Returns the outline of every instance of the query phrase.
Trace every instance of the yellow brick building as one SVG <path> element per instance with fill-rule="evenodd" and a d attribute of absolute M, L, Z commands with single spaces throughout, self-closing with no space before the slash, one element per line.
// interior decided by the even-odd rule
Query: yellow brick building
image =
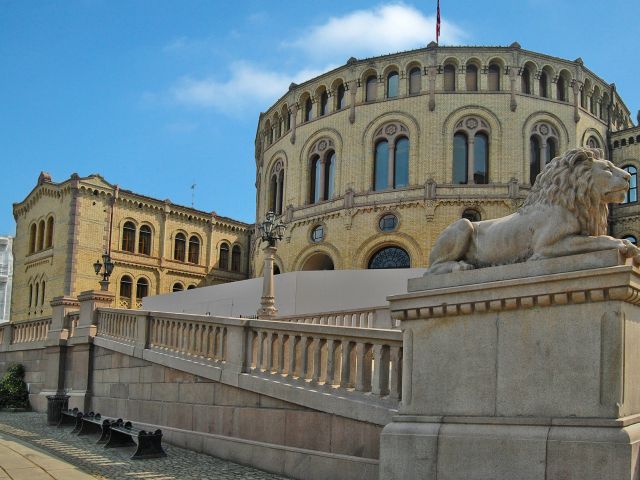
<path fill-rule="evenodd" d="M 65 181 L 55 184 L 48 175 L 42 173 L 35 187 L 22 202 L 14 204 L 13 209 L 16 225 L 16 238 L 14 242 L 14 274 L 11 319 L 17 321 L 51 316 L 50 299 L 62 295 L 75 297 L 82 291 L 100 288 L 93 264 L 108 247 L 115 265 L 109 289 L 116 294 L 117 307 L 137 308 L 144 296 L 165 293 L 248 278 L 250 226 L 242 222 L 186 207 L 140 195 L 111 184 L 97 174 L 82 178 L 75 174 Z"/>
<path fill-rule="evenodd" d="M 351 269 L 399 266 L 426 267 L 432 244 L 443 228 L 461 216 L 484 219 L 507 215 L 519 207 L 541 167 L 553 156 L 575 146 L 588 145 L 605 149 L 617 164 L 639 165 L 640 153 L 637 136 L 629 111 L 612 85 L 602 80 L 578 59 L 570 61 L 522 49 L 517 42 L 507 47 L 441 47 L 432 42 L 427 48 L 361 60 L 351 58 L 345 65 L 299 85 L 292 84 L 287 92 L 260 117 L 255 144 L 258 223 L 270 209 L 281 215 L 289 227 L 277 251 L 276 266 L 280 272 L 310 269 Z M 614 235 L 640 235 L 635 199 L 612 213 Z M 252 239 L 252 267 L 255 275 L 261 276 L 263 259 L 257 238 Z"/>

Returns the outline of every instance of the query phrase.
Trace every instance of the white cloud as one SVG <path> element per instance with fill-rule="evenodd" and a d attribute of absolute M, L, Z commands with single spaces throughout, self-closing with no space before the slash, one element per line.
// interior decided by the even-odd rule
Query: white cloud
<path fill-rule="evenodd" d="M 237 62 L 231 65 L 229 76 L 225 79 L 213 78 L 204 78 L 198 79 L 190 77 L 183 77 L 172 90 L 173 99 L 181 104 L 200 107 L 210 107 L 232 113 L 241 111 L 248 107 L 257 105 L 263 109 L 286 92 L 291 82 L 300 83 L 334 67 L 330 66 L 323 69 L 305 69 L 293 75 L 261 69 L 245 62 Z"/>
<path fill-rule="evenodd" d="M 311 28 L 305 35 L 286 45 L 298 48 L 318 58 L 337 58 L 355 56 L 372 56 L 426 46 L 431 40 L 435 40 L 435 29 L 436 19 L 435 15 L 427 16 L 414 7 L 402 4 L 392 4 L 365 10 L 354 11 L 341 17 L 332 17 L 324 24 Z M 441 33 L 440 44 L 461 44 L 466 36 L 460 28 L 448 21 L 441 19 Z"/>

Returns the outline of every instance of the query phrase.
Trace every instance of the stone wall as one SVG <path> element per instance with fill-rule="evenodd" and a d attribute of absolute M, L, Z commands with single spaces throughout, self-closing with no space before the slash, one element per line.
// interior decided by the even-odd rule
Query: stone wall
<path fill-rule="evenodd" d="M 91 409 L 104 415 L 125 418 L 129 420 L 159 426 L 218 435 L 265 443 L 337 454 L 376 459 L 379 454 L 379 438 L 382 427 L 317 411 L 270 397 L 227 385 L 99 347 L 94 347 Z"/>
<path fill-rule="evenodd" d="M 8 367 L 13 364 L 22 364 L 25 368 L 25 381 L 28 387 L 30 402 L 33 409 L 38 411 L 42 411 L 46 410 L 46 399 L 39 394 L 43 390 L 45 378 L 45 351 L 43 347 L 38 349 L 20 350 L 0 352 L 0 375 L 4 375 Z"/>

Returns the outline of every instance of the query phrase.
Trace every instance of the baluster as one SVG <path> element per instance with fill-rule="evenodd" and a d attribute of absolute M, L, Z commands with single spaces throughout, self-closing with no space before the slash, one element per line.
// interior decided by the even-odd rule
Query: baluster
<path fill-rule="evenodd" d="M 259 330 L 258 335 L 257 354 L 256 365 L 256 369 L 261 372 L 263 369 L 264 342 L 265 341 L 266 333 Z"/>
<path fill-rule="evenodd" d="M 316 383 L 320 380 L 321 370 L 321 352 L 324 341 L 320 338 L 316 338 L 313 343 L 313 369 L 311 377 L 311 382 Z"/>
<path fill-rule="evenodd" d="M 265 370 L 270 373 L 271 373 L 273 369 L 274 355 L 274 343 L 277 338 L 277 334 L 271 331 L 269 331 L 267 335 L 267 353 L 266 366 Z"/>
<path fill-rule="evenodd" d="M 356 344 L 357 371 L 356 369 L 356 390 L 359 391 L 366 392 L 371 391 L 372 361 L 371 345 L 360 342 Z"/>
<path fill-rule="evenodd" d="M 373 345 L 374 365 L 375 363 L 373 374 L 372 389 L 372 393 L 378 395 L 383 396 L 389 393 L 388 387 L 389 383 L 389 351 L 388 346 L 384 345 Z"/>
<path fill-rule="evenodd" d="M 278 337 L 277 361 L 276 373 L 283 374 L 284 368 L 285 368 L 284 364 L 285 360 L 285 337 L 283 334 L 279 334 Z"/>
<path fill-rule="evenodd" d="M 391 398 L 398 399 L 401 397 L 402 383 L 402 351 L 400 346 L 391 346 L 390 351 L 391 369 L 390 374 L 391 376 L 390 381 L 390 390 L 389 394 Z"/>
<path fill-rule="evenodd" d="M 257 360 L 255 363 L 256 367 L 254 367 L 254 344 L 256 340 L 256 332 L 252 330 L 248 330 L 246 334 L 245 343 L 246 341 L 246 362 L 245 360 L 247 371 L 251 372 L 252 369 L 257 368 Z"/>
<path fill-rule="evenodd" d="M 329 339 L 326 341 L 327 347 L 327 365 L 325 383 L 327 385 L 333 385 L 335 376 L 335 360 L 337 348 L 339 344 L 339 341 L 333 339 Z"/>
<path fill-rule="evenodd" d="M 300 337 L 293 335 L 289 335 L 288 346 L 289 355 L 287 369 L 287 377 L 292 378 L 295 376 L 295 371 L 297 366 L 296 355 L 296 351 L 297 351 L 296 347 L 299 342 Z"/>
<path fill-rule="evenodd" d="M 226 359 L 226 347 L 227 335 L 227 331 L 226 327 L 222 327 L 222 330 L 220 340 L 220 357 L 221 361 L 225 361 Z"/>
<path fill-rule="evenodd" d="M 309 358 L 309 351 L 310 341 L 309 337 L 305 336 L 301 336 L 300 341 L 300 379 L 305 380 L 307 377 Z"/>
<path fill-rule="evenodd" d="M 212 359 L 216 358 L 215 357 L 214 352 L 215 350 L 214 345 L 215 327 L 211 325 L 209 325 L 207 331 L 207 336 L 206 340 L 207 346 L 207 358 Z"/>
<path fill-rule="evenodd" d="M 200 324 L 196 324 L 194 328 L 195 328 L 194 337 L 194 355 L 199 356 L 201 355 L 201 326 Z"/>
<path fill-rule="evenodd" d="M 340 386 L 344 388 L 353 388 L 353 383 L 351 374 L 352 372 L 352 363 L 351 359 L 352 343 L 347 340 L 343 340 L 342 343 L 341 371 L 340 378 Z"/>

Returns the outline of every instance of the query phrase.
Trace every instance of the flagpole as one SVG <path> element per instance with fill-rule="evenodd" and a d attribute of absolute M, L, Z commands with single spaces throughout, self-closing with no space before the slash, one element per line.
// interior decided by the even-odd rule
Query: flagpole
<path fill-rule="evenodd" d="M 441 1 L 437 0 L 437 12 L 436 31 L 436 44 L 439 44 L 440 29 L 441 25 L 440 10 L 440 2 Z"/>

